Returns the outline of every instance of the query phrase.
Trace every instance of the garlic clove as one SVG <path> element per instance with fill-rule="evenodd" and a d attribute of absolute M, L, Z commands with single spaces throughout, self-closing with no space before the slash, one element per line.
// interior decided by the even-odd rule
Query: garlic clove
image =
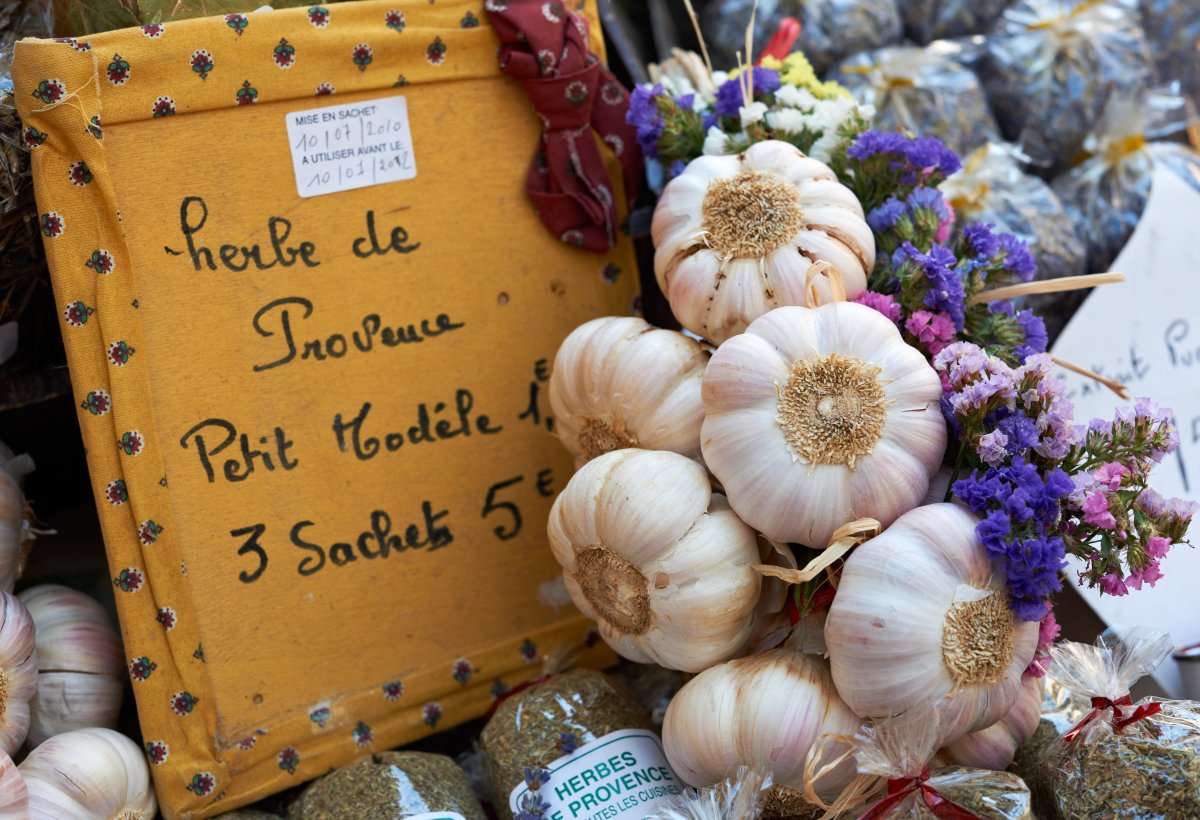
<path fill-rule="evenodd" d="M 954 504 L 935 504 L 908 511 L 879 536 L 857 547 L 845 563 L 837 592 L 825 623 L 833 678 L 845 703 L 863 718 L 885 718 L 933 703 L 941 715 L 943 745 L 995 723 L 1011 709 L 1021 689 L 1021 678 L 1037 647 L 1038 623 L 1017 621 L 1008 605 L 1008 593 L 975 535 L 976 518 Z"/>
<path fill-rule="evenodd" d="M 30 702 L 29 745 L 38 745 L 59 732 L 96 726 L 115 727 L 124 691 L 125 666 L 120 639 L 107 612 L 90 596 L 60 585 L 48 584 L 25 589 L 18 596 L 28 609 L 35 625 L 41 672 L 37 677 L 37 692 Z"/>
<path fill-rule="evenodd" d="M 710 299 L 704 325 L 704 336 L 708 338 L 725 339 L 740 332 L 746 327 L 745 316 L 760 316 L 776 306 L 773 299 L 769 299 L 763 285 L 760 259 L 730 259 L 724 263 L 722 270 L 724 276 L 720 284 L 721 299 Z"/>
<path fill-rule="evenodd" d="M 704 410 L 699 387 L 709 355 L 696 341 L 676 332 L 656 328 L 636 317 L 606 317 L 583 324 L 568 336 L 557 353 L 548 393 L 560 440 L 575 457 L 577 465 L 611 450 L 635 446 L 650 450 L 668 450 L 699 459 L 699 430 Z"/>
<path fill-rule="evenodd" d="M 24 780 L 12 759 L 6 754 L 0 752 L 0 820 L 27 820 L 30 816 L 28 790 Z"/>
<path fill-rule="evenodd" d="M 685 671 L 696 671 L 737 654 L 750 638 L 757 622 L 763 579 L 751 568 L 762 560 L 757 535 L 732 512 L 722 495 L 714 494 L 706 472 L 700 464 L 673 452 L 626 449 L 605 454 L 583 465 L 554 503 L 547 530 L 551 548 L 563 569 L 565 586 L 581 612 L 597 621 L 600 634 L 623 657 Z"/>
<path fill-rule="evenodd" d="M 1002 771 L 1011 764 L 1017 749 L 1031 738 L 1036 730 L 1041 716 L 1044 679 L 1026 675 L 1022 678 L 1021 689 L 1016 702 L 1006 715 L 994 724 L 981 730 L 973 732 L 942 748 L 939 753 L 949 764 Z"/>
<path fill-rule="evenodd" d="M 36 691 L 28 705 L 30 716 L 27 741 L 30 746 L 35 746 L 58 734 L 75 729 L 94 727 L 116 728 L 124 693 L 124 684 L 118 677 L 81 672 L 60 672 L 48 671 L 38 674 L 36 682 Z"/>
<path fill-rule="evenodd" d="M 59 734 L 36 747 L 17 768 L 28 787 L 30 819 L 41 820 L 151 820 L 156 816 L 157 805 L 150 779 L 149 767 L 143 752 L 133 741 L 118 732 L 103 728 L 86 728 Z"/>
<path fill-rule="evenodd" d="M 706 787 L 724 779 L 741 765 L 760 766 L 770 771 L 777 787 L 803 793 L 805 768 L 810 750 L 822 735 L 853 735 L 862 724 L 836 694 L 825 660 L 784 647 L 711 667 L 687 683 L 669 704 L 663 724 L 663 744 L 672 767 L 692 787 Z M 814 786 L 824 799 L 833 799 L 854 775 L 853 760 L 847 760 Z"/>
<path fill-rule="evenodd" d="M 15 754 L 25 739 L 30 725 L 30 699 L 34 697 L 38 676 L 39 661 L 33 617 L 17 597 L 5 592 L 0 592 L 0 749 L 9 755 Z"/>
<path fill-rule="evenodd" d="M 922 356 L 905 343 L 894 323 L 863 305 L 842 302 L 814 308 L 782 307 L 761 316 L 743 333 L 718 347 L 704 374 L 705 417 L 700 437 L 705 462 L 720 482 L 737 514 L 771 540 L 824 548 L 837 528 L 857 517 L 872 517 L 886 525 L 919 503 L 928 489 L 928 479 L 944 455 L 946 431 L 938 403 L 942 393 L 940 379 Z M 896 381 L 904 387 L 893 394 Z"/>

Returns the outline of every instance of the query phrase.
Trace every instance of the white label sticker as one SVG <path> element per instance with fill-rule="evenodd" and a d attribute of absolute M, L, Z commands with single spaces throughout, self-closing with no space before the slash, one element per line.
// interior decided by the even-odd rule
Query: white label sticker
<path fill-rule="evenodd" d="M 467 820 L 464 816 L 455 812 L 430 812 L 407 816 L 407 820 Z"/>
<path fill-rule="evenodd" d="M 417 172 L 405 97 L 398 96 L 357 103 L 352 103 L 305 110 L 286 114 L 286 122 L 298 194 L 304 198 L 415 178 Z"/>
<path fill-rule="evenodd" d="M 686 787 L 670 767 L 660 740 L 653 732 L 642 730 L 619 730 L 595 740 L 544 768 L 550 774 L 532 791 L 527 783 L 521 783 L 510 793 L 510 810 L 515 815 L 524 811 L 553 820 L 641 820 L 657 806 L 674 795 L 680 794 Z"/>

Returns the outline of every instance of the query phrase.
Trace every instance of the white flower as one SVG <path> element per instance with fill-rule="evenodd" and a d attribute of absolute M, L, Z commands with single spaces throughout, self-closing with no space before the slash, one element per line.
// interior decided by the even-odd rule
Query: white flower
<path fill-rule="evenodd" d="M 727 153 L 728 136 L 718 127 L 714 125 L 709 128 L 704 144 L 703 149 L 703 154 L 713 156 L 723 155 Z"/>
<path fill-rule="evenodd" d="M 793 108 L 784 108 L 771 111 L 767 114 L 767 123 L 773 130 L 778 131 L 797 134 L 802 132 L 812 125 L 808 115 L 803 112 Z"/>
<path fill-rule="evenodd" d="M 729 79 L 728 72 L 722 71 L 713 71 L 712 77 L 715 87 L 719 88 Z"/>
<path fill-rule="evenodd" d="M 817 99 L 807 90 L 785 82 L 775 93 L 775 100 L 783 105 L 804 110 L 809 110 L 817 103 Z"/>
<path fill-rule="evenodd" d="M 747 106 L 742 106 L 739 111 L 742 127 L 746 128 L 755 123 L 761 122 L 765 118 L 768 108 L 766 104 L 761 102 L 752 102 Z"/>

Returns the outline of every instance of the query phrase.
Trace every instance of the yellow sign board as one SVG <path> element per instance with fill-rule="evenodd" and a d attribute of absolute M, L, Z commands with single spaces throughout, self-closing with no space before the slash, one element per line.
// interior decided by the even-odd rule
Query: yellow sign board
<path fill-rule="evenodd" d="M 520 88 L 497 72 L 495 37 L 478 2 L 391 0 L 213 18 L 114 32 L 72 42 L 28 41 L 19 44 L 13 78 L 33 157 L 39 208 L 146 747 L 167 816 L 207 817 L 311 777 L 371 750 L 389 748 L 482 713 L 505 686 L 536 675 L 545 654 L 580 649 L 591 663 L 607 662 L 580 614 L 539 604 L 538 587 L 559 573 L 543 539 L 549 505 L 569 477 L 572 462 L 552 436 L 545 387 L 554 351 L 571 328 L 594 316 L 630 311 L 637 278 L 627 243 L 604 256 L 573 249 L 546 232 L 523 191 L 541 127 Z"/>

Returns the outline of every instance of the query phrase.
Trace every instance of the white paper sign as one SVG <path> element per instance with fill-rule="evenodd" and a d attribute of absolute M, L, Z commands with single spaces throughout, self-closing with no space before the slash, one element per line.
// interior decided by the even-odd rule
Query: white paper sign
<path fill-rule="evenodd" d="M 1091 294 L 1058 339 L 1053 354 L 1125 383 L 1132 397 L 1145 396 L 1174 411 L 1181 443 L 1177 454 L 1157 465 L 1152 473 L 1152 486 L 1165 497 L 1200 498 L 1200 195 L 1170 171 L 1159 169 L 1153 175 L 1151 193 L 1140 223 L 1111 269 L 1126 274 L 1128 282 L 1101 287 Z M 1123 597 L 1101 596 L 1097 589 L 1080 589 L 1082 596 L 1108 624 L 1151 626 L 1168 632 L 1178 647 L 1200 641 L 1200 606 L 1197 602 L 1197 582 L 1200 578 L 1200 549 L 1175 547 L 1162 564 L 1165 577 L 1152 589 L 1147 587 Z M 1078 424 L 1095 417 L 1110 418 L 1121 401 L 1104 386 L 1056 368 L 1056 372 L 1066 381 Z M 1154 677 L 1172 697 L 1182 697 L 1179 673 L 1174 661 L 1167 660 Z M 1190 537 L 1200 544 L 1200 525 L 1193 525 Z"/>
<path fill-rule="evenodd" d="M 298 195 L 304 198 L 415 178 L 417 172 L 405 97 L 397 96 L 358 103 L 352 103 L 287 113 L 286 121 Z"/>

